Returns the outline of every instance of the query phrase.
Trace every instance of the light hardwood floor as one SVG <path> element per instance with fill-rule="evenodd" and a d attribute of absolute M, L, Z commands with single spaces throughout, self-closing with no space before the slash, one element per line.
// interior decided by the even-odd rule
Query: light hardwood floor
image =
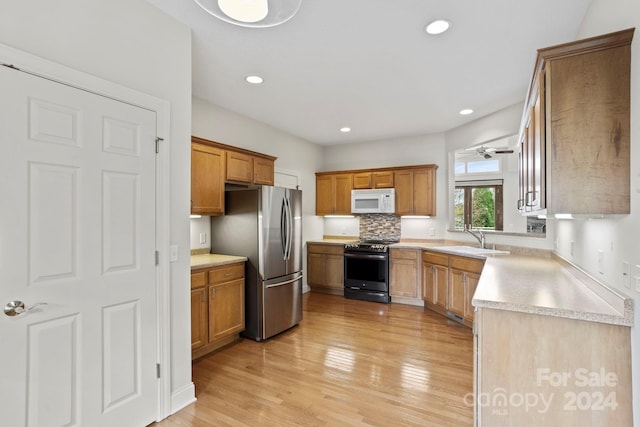
<path fill-rule="evenodd" d="M 299 326 L 265 342 L 259 343 L 245 339 L 214 354 L 201 358 L 193 363 L 193 375 L 198 401 L 160 423 L 154 427 L 228 426 L 472 426 L 473 410 L 465 404 L 464 396 L 473 389 L 473 342 L 471 330 L 420 307 L 349 300 L 339 296 L 308 292 L 304 297 L 304 319 Z"/>

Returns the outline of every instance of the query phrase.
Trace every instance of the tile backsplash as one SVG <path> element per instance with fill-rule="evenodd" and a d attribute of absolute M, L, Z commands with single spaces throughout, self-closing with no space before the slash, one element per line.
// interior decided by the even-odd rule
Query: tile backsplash
<path fill-rule="evenodd" d="M 391 214 L 364 214 L 360 216 L 359 231 L 359 237 L 363 240 L 400 240 L 401 236 L 401 217 Z"/>

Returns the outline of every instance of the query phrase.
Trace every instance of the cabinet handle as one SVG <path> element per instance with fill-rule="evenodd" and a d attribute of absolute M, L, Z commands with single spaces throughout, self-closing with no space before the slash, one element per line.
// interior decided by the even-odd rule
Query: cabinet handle
<path fill-rule="evenodd" d="M 202 293 L 201 296 L 201 302 L 206 302 L 206 297 L 205 293 Z"/>
<path fill-rule="evenodd" d="M 215 290 L 216 292 L 215 288 L 211 288 L 210 291 L 210 297 L 211 299 L 215 299 Z"/>
<path fill-rule="evenodd" d="M 223 275 L 226 277 L 232 276 L 232 273 L 230 272 L 228 272 Z"/>
<path fill-rule="evenodd" d="M 518 199 L 517 202 L 517 210 L 522 210 L 524 207 L 524 200 L 522 199 Z"/>

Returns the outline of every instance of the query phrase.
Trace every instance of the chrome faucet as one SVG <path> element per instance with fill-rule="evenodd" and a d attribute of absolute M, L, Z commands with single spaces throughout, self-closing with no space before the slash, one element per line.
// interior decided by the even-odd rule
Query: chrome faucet
<path fill-rule="evenodd" d="M 483 231 L 479 229 L 477 230 L 477 234 L 472 230 L 470 224 L 465 224 L 464 227 L 464 231 L 467 232 L 477 239 L 480 245 L 480 249 L 485 249 L 485 235 Z"/>

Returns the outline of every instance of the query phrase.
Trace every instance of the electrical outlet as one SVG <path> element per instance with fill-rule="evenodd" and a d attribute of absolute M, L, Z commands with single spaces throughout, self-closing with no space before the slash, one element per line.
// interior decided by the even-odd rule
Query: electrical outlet
<path fill-rule="evenodd" d="M 598 272 L 603 275 L 604 275 L 604 251 L 602 250 L 598 250 L 597 256 Z"/>
<path fill-rule="evenodd" d="M 623 285 L 627 288 L 631 287 L 630 266 L 629 262 L 625 261 L 623 261 L 622 270 L 623 281 Z"/>
<path fill-rule="evenodd" d="M 178 260 L 178 246 L 176 245 L 171 245 L 170 248 L 170 262 L 174 262 Z"/>
<path fill-rule="evenodd" d="M 200 233 L 199 238 L 200 245 L 201 244 L 205 244 L 207 240 L 207 234 L 205 233 Z"/>
<path fill-rule="evenodd" d="M 435 227 L 430 227 L 429 230 L 429 236 L 433 237 L 434 235 L 435 237 L 436 233 Z"/>

